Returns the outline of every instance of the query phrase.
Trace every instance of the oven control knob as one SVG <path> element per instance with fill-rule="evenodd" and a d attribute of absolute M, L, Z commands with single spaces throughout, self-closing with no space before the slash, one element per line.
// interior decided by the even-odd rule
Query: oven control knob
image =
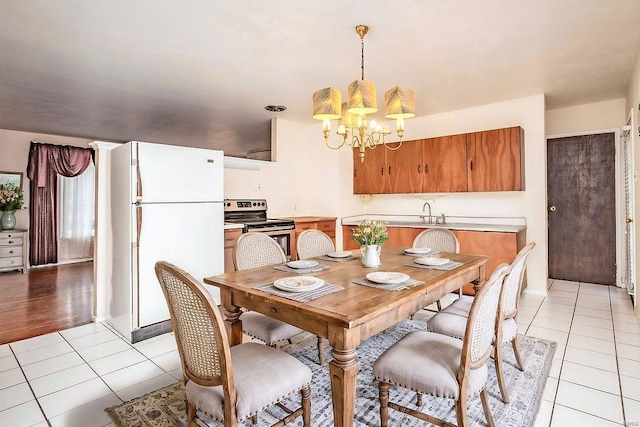
<path fill-rule="evenodd" d="M 254 202 L 252 205 L 255 207 L 257 204 Z"/>

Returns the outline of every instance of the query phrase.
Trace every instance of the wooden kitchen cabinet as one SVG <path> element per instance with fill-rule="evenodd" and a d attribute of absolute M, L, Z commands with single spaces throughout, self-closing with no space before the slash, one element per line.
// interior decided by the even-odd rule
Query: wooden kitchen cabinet
<path fill-rule="evenodd" d="M 367 149 L 364 163 L 360 161 L 358 148 L 353 149 L 353 164 L 354 162 L 353 178 L 354 194 L 384 194 L 386 190 L 385 174 L 384 173 L 386 162 L 385 152 L 387 149 L 383 147 L 378 147 L 374 149 Z"/>
<path fill-rule="evenodd" d="M 286 218 L 294 221 L 295 225 L 295 232 L 291 244 L 291 260 L 297 260 L 297 237 L 304 231 L 313 229 L 321 231 L 328 235 L 332 240 L 335 247 L 336 217 L 327 217 L 305 216 L 301 217 L 292 217 Z"/>
<path fill-rule="evenodd" d="M 23 230 L 9 230 L 0 232 L 0 272 L 21 270 L 23 274 L 26 273 L 27 259 L 26 240 L 27 242 L 27 231 Z"/>
<path fill-rule="evenodd" d="M 423 150 L 422 153 L 422 174 L 423 178 L 422 187 L 422 192 L 426 193 L 441 192 L 464 192 L 468 190 L 466 162 L 467 154 L 467 134 L 457 135 L 426 139 L 422 141 Z"/>
<path fill-rule="evenodd" d="M 236 241 L 242 233 L 242 229 L 238 228 L 234 229 L 226 229 L 224 232 L 224 272 L 226 273 L 235 271 L 234 263 L 233 258 L 233 253 Z"/>
<path fill-rule="evenodd" d="M 503 191 L 519 191 L 524 190 L 524 133 L 523 129 L 518 127 L 507 128 L 471 133 L 467 137 L 467 155 L 468 191 L 472 192 Z"/>
<path fill-rule="evenodd" d="M 357 149 L 354 150 L 354 194 L 374 194 L 508 191 L 524 190 L 524 130 L 518 126 L 510 128 L 410 141 L 405 141 L 398 150 L 391 150 L 381 147 L 367 151 L 364 163 L 360 162 Z"/>

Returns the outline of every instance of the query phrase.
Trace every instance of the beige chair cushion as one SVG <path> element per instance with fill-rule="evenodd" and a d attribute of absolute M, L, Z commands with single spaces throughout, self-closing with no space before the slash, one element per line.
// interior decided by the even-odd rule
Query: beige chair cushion
<path fill-rule="evenodd" d="M 459 396 L 459 387 L 456 377 L 460 365 L 462 346 L 462 341 L 449 336 L 423 331 L 414 331 L 404 337 L 384 352 L 374 364 L 373 368 L 376 379 L 385 382 L 423 393 L 457 400 Z M 470 371 L 468 392 L 470 397 L 477 395 L 486 384 L 487 376 L 487 367 L 485 363 L 482 367 Z"/>
<path fill-rule="evenodd" d="M 468 317 L 474 298 L 467 296 L 462 296 L 454 301 L 452 304 L 441 310 L 433 316 L 427 322 L 427 330 L 433 332 L 446 335 L 460 339 L 464 338 Z"/>
<path fill-rule="evenodd" d="M 242 314 L 241 317 L 243 332 L 266 343 L 269 347 L 280 341 L 288 339 L 302 331 L 301 329 L 289 324 L 256 312 L 249 311 Z"/>
<path fill-rule="evenodd" d="M 510 342 L 516 338 L 518 332 L 516 320 L 514 318 L 510 318 L 504 320 L 502 324 L 502 345 L 506 344 Z"/>
<path fill-rule="evenodd" d="M 237 395 L 237 414 L 238 420 L 246 419 L 267 407 L 300 390 L 311 381 L 312 373 L 310 369 L 293 357 L 279 350 L 258 343 L 244 343 L 230 348 L 231 354 L 235 387 Z M 223 391 L 222 386 L 210 387 L 202 387 L 189 380 L 186 385 L 186 395 L 188 400 L 198 408 L 219 421 L 223 421 Z"/>

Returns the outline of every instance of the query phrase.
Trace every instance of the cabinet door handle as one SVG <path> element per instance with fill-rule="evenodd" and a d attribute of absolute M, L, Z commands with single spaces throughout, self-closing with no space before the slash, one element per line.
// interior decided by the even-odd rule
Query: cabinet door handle
<path fill-rule="evenodd" d="M 422 165 L 418 164 L 417 169 L 418 174 L 421 173 L 421 166 Z"/>
<path fill-rule="evenodd" d="M 382 167 L 381 170 L 381 177 L 384 173 L 384 167 Z"/>
<path fill-rule="evenodd" d="M 470 170 L 473 170 L 473 162 L 471 159 L 470 164 Z"/>
<path fill-rule="evenodd" d="M 428 172 L 428 164 L 425 163 L 424 168 L 424 173 L 427 174 Z"/>
<path fill-rule="evenodd" d="M 15 242 L 10 240 L 9 239 L 8 244 L 12 244 Z"/>
<path fill-rule="evenodd" d="M 356 169 L 354 169 L 353 174 L 354 178 L 356 178 Z"/>
<path fill-rule="evenodd" d="M 389 165 L 388 170 L 388 174 L 391 175 L 391 168 Z"/>
<path fill-rule="evenodd" d="M 12 250 L 10 250 L 9 253 L 12 254 L 15 252 Z"/>

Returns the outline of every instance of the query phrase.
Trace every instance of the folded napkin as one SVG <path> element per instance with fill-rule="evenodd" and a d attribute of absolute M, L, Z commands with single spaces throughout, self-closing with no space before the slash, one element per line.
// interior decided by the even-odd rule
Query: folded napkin
<path fill-rule="evenodd" d="M 344 262 L 353 260 L 358 258 L 351 256 L 353 255 L 347 257 L 341 258 L 337 258 L 331 257 L 324 255 L 325 256 L 321 256 L 315 257 L 315 259 L 319 259 L 324 261 L 339 262 Z"/>
<path fill-rule="evenodd" d="M 321 271 L 330 268 L 324 265 L 319 264 L 315 266 L 308 268 L 292 268 L 286 265 L 279 265 L 274 267 L 274 269 L 286 272 L 290 272 L 300 274 L 307 274 Z"/>
<path fill-rule="evenodd" d="M 420 264 L 413 262 L 405 264 L 405 265 L 410 267 L 426 269 L 441 270 L 447 271 L 452 270 L 464 264 L 459 262 L 454 261 L 450 261 L 446 263 L 441 265 L 426 265 Z"/>
<path fill-rule="evenodd" d="M 398 291 L 421 285 L 425 282 L 413 279 L 408 279 L 403 282 L 395 284 L 382 284 L 368 280 L 366 277 L 361 278 L 352 282 L 354 283 L 379 289 L 390 291 Z"/>
<path fill-rule="evenodd" d="M 255 289 L 274 295 L 278 296 L 299 302 L 308 302 L 319 298 L 323 296 L 343 290 L 343 287 L 325 282 L 320 288 L 306 292 L 289 292 L 278 289 L 272 283 L 256 286 Z"/>

